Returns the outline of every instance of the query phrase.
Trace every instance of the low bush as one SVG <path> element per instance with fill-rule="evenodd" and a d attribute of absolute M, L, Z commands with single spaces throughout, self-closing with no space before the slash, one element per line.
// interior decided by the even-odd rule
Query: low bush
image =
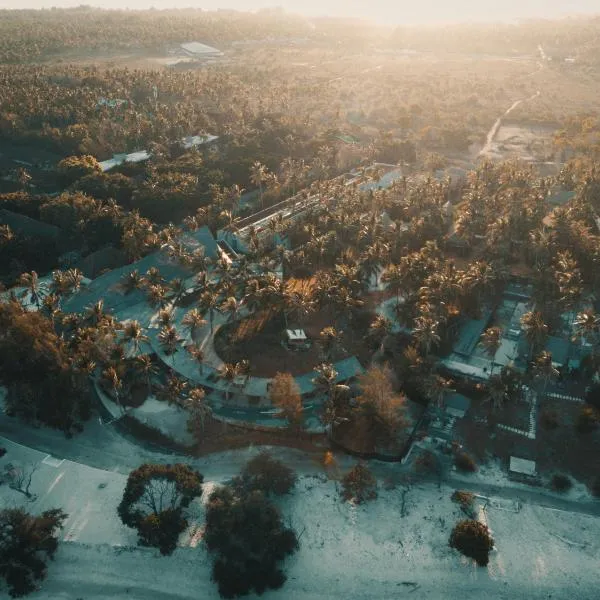
<path fill-rule="evenodd" d="M 460 451 L 455 454 L 454 460 L 454 464 L 459 471 L 466 472 L 474 472 L 478 469 L 475 461 L 469 454 L 465 452 Z"/>
<path fill-rule="evenodd" d="M 600 420 L 598 411 L 594 408 L 590 406 L 583 406 L 577 418 L 575 425 L 577 431 L 581 434 L 587 434 L 593 432 L 598 428 Z"/>
<path fill-rule="evenodd" d="M 552 430 L 558 428 L 560 424 L 559 416 L 557 412 L 553 410 L 545 410 L 540 413 L 540 423 L 541 427 L 547 430 Z"/>
<path fill-rule="evenodd" d="M 480 522 L 475 520 L 470 519 L 461 521 L 455 526 L 451 534 L 449 542 L 450 546 L 459 550 L 462 554 L 475 560 L 479 566 L 486 566 L 489 561 L 489 553 L 492 549 L 494 545 L 494 541 L 487 526 Z"/>
<path fill-rule="evenodd" d="M 475 518 L 475 511 L 474 507 L 475 497 L 473 493 L 467 491 L 457 490 L 451 496 L 452 501 L 458 504 L 464 513 L 471 518 Z"/>
<path fill-rule="evenodd" d="M 597 476 L 592 479 L 588 485 L 590 491 L 594 497 L 600 498 L 600 476 Z"/>
<path fill-rule="evenodd" d="M 296 482 L 296 477 L 294 471 L 282 462 L 274 458 L 268 452 L 262 452 L 248 461 L 238 477 L 234 478 L 233 483 L 233 487 L 245 492 L 260 491 L 267 495 L 282 495 L 290 492 Z"/>
<path fill-rule="evenodd" d="M 550 484 L 551 489 L 557 492 L 567 492 L 573 485 L 572 481 L 568 476 L 563 474 L 558 473 L 553 475 L 551 479 Z"/>
<path fill-rule="evenodd" d="M 346 500 L 361 503 L 377 498 L 377 481 L 369 469 L 364 464 L 359 463 L 348 472 L 342 479 L 342 497 Z"/>

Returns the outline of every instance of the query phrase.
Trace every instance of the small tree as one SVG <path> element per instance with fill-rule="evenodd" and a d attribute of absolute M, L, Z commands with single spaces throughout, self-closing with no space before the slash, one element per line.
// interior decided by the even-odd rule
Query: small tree
<path fill-rule="evenodd" d="M 550 481 L 550 486 L 553 491 L 560 492 L 567 492 L 572 488 L 573 484 L 571 480 L 567 475 L 559 473 L 555 473 L 552 477 Z"/>
<path fill-rule="evenodd" d="M 492 549 L 494 545 L 494 541 L 487 526 L 478 521 L 469 519 L 461 521 L 455 526 L 450 537 L 449 543 L 451 547 L 455 548 L 466 556 L 474 559 L 479 566 L 486 566 L 489 561 L 489 553 Z"/>
<path fill-rule="evenodd" d="M 274 458 L 267 452 L 262 452 L 247 462 L 240 474 L 234 481 L 234 486 L 239 489 L 247 492 L 254 491 L 260 491 L 267 495 L 281 495 L 289 493 L 296 483 L 296 477 L 292 469 L 280 461 Z"/>
<path fill-rule="evenodd" d="M 208 549 L 214 556 L 212 578 L 218 585 L 220 595 L 225 598 L 233 598 L 253 592 L 260 594 L 267 589 L 278 589 L 285 583 L 286 577 L 280 566 L 281 561 L 298 550 L 298 540 L 294 531 L 285 527 L 279 510 L 260 492 L 255 491 L 248 494 L 236 495 L 231 488 L 223 487 L 214 491 L 209 498 L 206 516 L 206 527 L 204 539 Z"/>
<path fill-rule="evenodd" d="M 466 491 L 456 490 L 451 497 L 452 501 L 458 504 L 463 512 L 470 518 L 474 518 L 475 514 L 474 505 L 475 497 L 473 493 Z"/>
<path fill-rule="evenodd" d="M 182 512 L 194 498 L 201 495 L 203 478 L 201 474 L 184 464 L 167 465 L 145 464 L 130 473 L 121 503 L 118 508 L 118 513 L 124 524 L 137 529 L 141 544 L 160 548 L 161 554 L 171 554 L 174 550 L 179 536 L 188 524 Z"/>
<path fill-rule="evenodd" d="M 596 430 L 600 423 L 600 412 L 591 406 L 583 406 L 578 414 L 575 425 L 577 431 L 582 434 L 590 433 Z"/>
<path fill-rule="evenodd" d="M 11 597 L 20 597 L 35 591 L 38 582 L 43 581 L 47 574 L 46 559 L 52 559 L 58 547 L 57 531 L 61 528 L 67 516 L 61 509 L 54 509 L 46 511 L 39 516 L 33 516 L 21 509 L 8 509 L 0 511 L 0 576 L 6 581 Z"/>
<path fill-rule="evenodd" d="M 391 370 L 387 367 L 381 367 L 373 366 L 364 375 L 359 376 L 359 384 L 361 392 L 357 399 L 356 412 L 369 421 L 370 428 L 374 433 L 376 443 L 389 443 L 394 441 L 399 431 L 405 427 L 407 421 L 405 416 L 406 404 L 406 397 L 400 394 L 395 393 L 391 381 Z"/>
<path fill-rule="evenodd" d="M 457 451 L 454 457 L 454 463 L 457 469 L 463 472 L 474 472 L 478 469 L 474 459 L 467 453 L 462 451 Z"/>
<path fill-rule="evenodd" d="M 29 499 L 33 498 L 30 489 L 32 482 L 33 476 L 39 468 L 39 463 L 19 466 L 21 465 L 6 464 L 5 468 L 5 472 L 9 480 L 9 487 L 23 494 Z"/>
<path fill-rule="evenodd" d="M 269 393 L 270 399 L 273 405 L 279 409 L 278 416 L 283 417 L 287 422 L 290 429 L 297 431 L 301 429 L 303 425 L 303 406 L 299 388 L 291 374 L 287 373 L 277 373 L 271 383 Z"/>
<path fill-rule="evenodd" d="M 359 504 L 377 497 L 377 480 L 365 464 L 359 463 L 348 472 L 342 479 L 342 496 L 345 500 L 352 501 Z"/>

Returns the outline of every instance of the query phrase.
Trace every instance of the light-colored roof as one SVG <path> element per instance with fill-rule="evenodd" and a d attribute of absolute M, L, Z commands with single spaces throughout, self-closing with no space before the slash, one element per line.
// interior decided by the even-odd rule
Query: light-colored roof
<path fill-rule="evenodd" d="M 199 42 L 189 42 L 187 43 L 183 43 L 179 46 L 185 51 L 192 54 L 204 55 L 217 54 L 222 54 L 221 51 L 215 48 Z"/>
<path fill-rule="evenodd" d="M 149 159 L 151 155 L 147 150 L 143 150 L 130 153 L 121 153 L 113 155 L 113 158 L 100 162 L 100 166 L 103 172 L 105 172 L 124 163 L 133 163 L 142 162 Z"/>
<path fill-rule="evenodd" d="M 529 476 L 536 476 L 536 462 L 531 460 L 510 456 L 510 465 L 509 470 L 514 473 L 517 473 Z"/>
<path fill-rule="evenodd" d="M 494 356 L 494 364 L 505 366 L 514 361 L 515 361 L 518 355 L 518 341 L 513 340 L 503 337 L 500 341 L 500 345 Z"/>
<path fill-rule="evenodd" d="M 289 340 L 292 341 L 302 341 L 307 339 L 307 337 L 304 331 L 305 330 L 299 329 L 294 330 L 288 329 L 286 331 Z"/>
<path fill-rule="evenodd" d="M 181 142 L 184 148 L 187 149 L 210 143 L 218 138 L 218 136 L 208 134 L 202 135 L 189 136 L 182 138 Z"/>

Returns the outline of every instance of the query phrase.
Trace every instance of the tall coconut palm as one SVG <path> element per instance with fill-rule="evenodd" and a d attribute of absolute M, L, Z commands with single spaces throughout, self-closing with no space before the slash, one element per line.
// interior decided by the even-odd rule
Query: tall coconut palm
<path fill-rule="evenodd" d="M 381 315 L 376 315 L 376 316 L 369 326 L 369 337 L 373 340 L 379 345 L 391 331 L 392 325 L 390 321 L 385 316 Z"/>
<path fill-rule="evenodd" d="M 173 311 L 168 308 L 163 308 L 158 311 L 157 320 L 158 324 L 162 327 L 165 327 L 173 324 Z"/>
<path fill-rule="evenodd" d="M 348 386 L 337 383 L 338 373 L 331 363 L 322 363 L 315 368 L 315 377 L 311 380 L 316 390 L 324 394 L 325 398 L 320 417 L 328 432 L 331 433 L 333 426 L 340 423 L 343 419 L 339 415 L 342 399 L 349 397 L 349 390 Z"/>
<path fill-rule="evenodd" d="M 120 284 L 125 293 L 128 294 L 134 291 L 142 288 L 144 280 L 137 269 L 135 269 L 127 273 L 121 278 Z"/>
<path fill-rule="evenodd" d="M 438 408 L 443 408 L 444 400 L 447 392 L 452 391 L 450 388 L 451 384 L 451 381 L 435 373 L 432 373 L 422 380 L 421 385 L 421 389 L 424 396 Z"/>
<path fill-rule="evenodd" d="M 494 358 L 501 344 L 502 330 L 498 327 L 487 328 L 481 336 L 481 342 L 486 352 L 491 359 L 491 370 L 490 375 L 493 374 L 494 364 Z"/>
<path fill-rule="evenodd" d="M 169 296 L 171 301 L 176 305 L 187 292 L 187 286 L 184 280 L 180 278 L 175 278 L 170 281 L 167 287 Z"/>
<path fill-rule="evenodd" d="M 555 380 L 559 375 L 559 371 L 554 367 L 551 353 L 543 350 L 535 359 L 532 366 L 532 372 L 535 379 L 541 382 L 542 386 L 541 393 L 545 393 L 547 387 L 550 382 Z"/>
<path fill-rule="evenodd" d="M 135 361 L 135 368 L 137 372 L 145 381 L 147 388 L 147 394 L 149 397 L 152 393 L 152 377 L 158 373 L 158 368 L 150 356 L 146 354 L 136 356 Z"/>
<path fill-rule="evenodd" d="M 175 353 L 178 351 L 181 340 L 175 327 L 168 325 L 161 328 L 158 335 L 158 341 L 165 355 L 172 357 L 172 361 L 174 362 Z"/>
<path fill-rule="evenodd" d="M 0 225 L 0 246 L 6 245 L 12 241 L 15 237 L 14 233 L 8 225 Z"/>
<path fill-rule="evenodd" d="M 202 313 L 198 309 L 194 308 L 187 312 L 184 316 L 182 320 L 182 324 L 185 329 L 189 332 L 192 341 L 196 341 L 196 336 L 199 330 L 207 324 L 207 322 L 203 317 Z"/>
<path fill-rule="evenodd" d="M 178 376 L 174 375 L 168 377 L 166 384 L 161 387 L 159 391 L 158 396 L 161 400 L 165 401 L 170 405 L 180 405 L 183 401 L 183 397 L 188 387 L 188 383 Z"/>
<path fill-rule="evenodd" d="M 542 348 L 548 335 L 549 329 L 543 318 L 542 314 L 538 311 L 530 311 L 521 316 L 521 326 L 525 334 L 526 339 L 530 346 L 529 359 Z"/>
<path fill-rule="evenodd" d="M 204 432 L 206 419 L 212 415 L 212 408 L 207 404 L 204 390 L 198 386 L 189 390 L 186 397 L 183 401 L 182 406 L 189 412 L 190 416 L 188 423 L 188 429 L 194 436 L 197 441 L 200 441 L 201 437 Z"/>
<path fill-rule="evenodd" d="M 593 309 L 587 309 L 577 314 L 574 324 L 575 330 L 574 340 L 579 339 L 582 343 L 587 342 L 592 344 L 593 351 L 595 350 L 598 340 L 600 320 Z"/>
<path fill-rule="evenodd" d="M 386 268 L 381 277 L 381 281 L 389 286 L 390 289 L 395 293 L 397 302 L 399 301 L 404 279 L 402 272 L 399 266 L 395 264 L 389 264 Z"/>
<path fill-rule="evenodd" d="M 415 324 L 413 330 L 413 337 L 417 345 L 424 353 L 426 357 L 431 353 L 432 349 L 440 343 L 441 339 L 438 331 L 439 325 L 439 321 L 429 316 L 420 316 L 415 319 Z"/>
<path fill-rule="evenodd" d="M 130 348 L 130 355 L 137 355 L 139 352 L 141 343 L 148 341 L 148 337 L 144 333 L 143 328 L 137 320 L 132 320 L 125 323 L 122 334 L 123 343 L 128 344 Z"/>
<path fill-rule="evenodd" d="M 230 393 L 230 389 L 235 379 L 238 374 L 237 369 L 237 365 L 229 363 L 224 363 L 217 372 L 217 376 L 226 383 L 225 394 L 225 400 L 229 402 Z"/>
<path fill-rule="evenodd" d="M 121 408 L 123 411 L 123 407 L 121 403 L 121 391 L 123 387 L 123 381 L 119 374 L 117 370 L 114 366 L 109 366 L 104 370 L 102 374 L 102 378 L 111 389 L 115 398 L 116 402 Z"/>
<path fill-rule="evenodd" d="M 199 344 L 194 344 L 188 348 L 188 351 L 197 364 L 199 369 L 200 375 L 203 375 L 203 370 L 205 355 L 203 348 Z"/>
<path fill-rule="evenodd" d="M 203 292 L 200 298 L 199 303 L 201 309 L 204 313 L 208 313 L 209 317 L 210 329 L 211 334 L 213 333 L 214 321 L 214 312 L 218 305 L 218 295 L 214 292 L 210 290 L 205 290 L 207 291 Z"/>
<path fill-rule="evenodd" d="M 484 393 L 485 393 L 484 400 L 485 403 L 489 403 L 493 412 L 500 411 L 504 406 L 506 402 L 509 398 L 508 389 L 500 375 L 492 375 L 485 386 Z"/>
<path fill-rule="evenodd" d="M 165 305 L 167 298 L 167 291 L 165 287 L 161 285 L 155 285 L 153 284 L 148 286 L 147 291 L 146 297 L 148 302 L 151 307 L 162 307 Z"/>
<path fill-rule="evenodd" d="M 342 333 L 334 328 L 336 327 L 329 326 L 322 330 L 319 335 L 319 342 L 324 359 L 328 362 L 340 347 Z"/>
<path fill-rule="evenodd" d="M 257 161 L 255 161 L 252 166 L 250 172 L 250 181 L 259 188 L 259 193 L 260 205 L 262 209 L 264 207 L 263 196 L 263 186 L 268 180 L 268 174 L 266 166 Z"/>
<path fill-rule="evenodd" d="M 23 296 L 30 295 L 30 302 L 34 304 L 39 308 L 40 304 L 40 284 L 38 275 L 36 271 L 31 271 L 30 273 L 26 272 L 21 274 L 18 280 L 18 284 L 26 288 Z"/>
<path fill-rule="evenodd" d="M 98 326 L 106 319 L 107 315 L 104 309 L 104 301 L 101 299 L 89 306 L 85 308 L 84 318 L 91 326 L 96 327 Z"/>
<path fill-rule="evenodd" d="M 240 308 L 240 304 L 237 299 L 233 296 L 229 296 L 221 306 L 221 310 L 227 317 L 228 321 L 236 322 L 237 318 Z"/>

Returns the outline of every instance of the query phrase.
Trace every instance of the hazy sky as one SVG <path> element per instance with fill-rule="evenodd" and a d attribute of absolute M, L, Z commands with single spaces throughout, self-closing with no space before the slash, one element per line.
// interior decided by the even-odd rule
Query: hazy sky
<path fill-rule="evenodd" d="M 459 21 L 508 20 L 535 17 L 556 17 L 580 13 L 600 13 L 600 0 L 0 0 L 0 8 L 49 8 L 53 6 L 74 6 L 86 4 L 108 8 L 148 8 L 193 7 L 210 9 L 219 8 L 234 8 L 240 10 L 248 10 L 277 5 L 282 6 L 286 9 L 309 15 L 327 15 L 365 17 L 389 24 L 400 23 L 453 22 Z"/>

